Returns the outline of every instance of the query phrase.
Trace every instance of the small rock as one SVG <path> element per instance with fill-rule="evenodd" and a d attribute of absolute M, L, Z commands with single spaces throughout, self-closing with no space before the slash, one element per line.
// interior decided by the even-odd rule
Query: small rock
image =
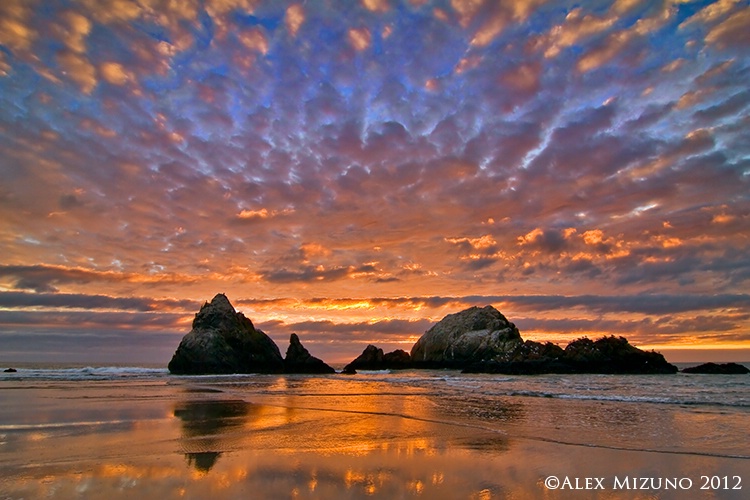
<path fill-rule="evenodd" d="M 292 333 L 290 337 L 290 344 L 287 350 L 284 363 L 286 373 L 305 374 L 326 374 L 335 373 L 335 370 L 320 359 L 312 356 L 306 348 L 301 343 L 297 334 Z"/>
<path fill-rule="evenodd" d="M 710 362 L 696 366 L 687 368 L 682 370 L 683 373 L 705 374 L 746 374 L 750 373 L 750 369 L 737 363 L 730 363 L 718 364 Z"/>

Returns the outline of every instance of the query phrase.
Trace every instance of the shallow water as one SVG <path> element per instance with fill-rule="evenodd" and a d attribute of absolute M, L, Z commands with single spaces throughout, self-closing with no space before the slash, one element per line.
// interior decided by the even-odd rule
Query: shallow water
<path fill-rule="evenodd" d="M 301 376 L 252 375 L 175 377 L 160 369 L 91 368 L 25 369 L 0 377 L 0 498 L 105 498 L 138 496 L 145 498 L 261 497 L 266 498 L 542 498 L 686 498 L 745 498 L 750 484 L 750 409 L 748 401 L 749 377 L 696 375 L 644 376 L 585 375 L 517 377 L 490 375 L 464 375 L 451 371 L 364 372 L 354 376 Z M 614 490 L 614 481 L 642 477 L 691 479 L 690 490 Z M 543 483 L 549 475 L 568 479 L 599 477 L 606 490 L 548 490 Z M 701 476 L 726 478 L 728 488 L 701 490 Z M 736 476 L 742 489 L 733 489 Z"/>

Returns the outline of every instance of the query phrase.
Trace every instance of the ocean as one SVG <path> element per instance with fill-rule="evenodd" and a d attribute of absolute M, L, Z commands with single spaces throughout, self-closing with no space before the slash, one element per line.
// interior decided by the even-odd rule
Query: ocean
<path fill-rule="evenodd" d="M 161 367 L 27 365 L 12 373 L 0 373 L 0 498 L 105 498 L 139 496 L 146 498 L 201 498 L 208 494 L 225 498 L 543 498 L 747 498 L 750 482 L 750 375 L 556 375 L 516 376 L 468 374 L 447 370 L 361 372 L 356 375 L 259 375 L 173 376 Z"/>

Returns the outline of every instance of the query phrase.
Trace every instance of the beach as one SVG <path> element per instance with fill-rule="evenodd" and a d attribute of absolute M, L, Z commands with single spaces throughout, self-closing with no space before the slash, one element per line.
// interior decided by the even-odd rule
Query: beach
<path fill-rule="evenodd" d="M 55 370 L 23 370 L 0 377 L 0 498 L 482 498 L 745 498 L 750 487 L 750 407 L 747 377 L 715 376 L 566 376 L 512 377 L 489 375 L 463 375 L 454 371 L 369 372 L 352 376 L 254 375 L 174 377 L 159 369 L 121 368 L 82 368 Z"/>

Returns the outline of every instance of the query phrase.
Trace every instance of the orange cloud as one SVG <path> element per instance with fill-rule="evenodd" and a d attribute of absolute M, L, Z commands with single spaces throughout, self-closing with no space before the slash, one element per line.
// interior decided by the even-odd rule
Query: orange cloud
<path fill-rule="evenodd" d="M 76 12 L 68 11 L 63 16 L 65 26 L 59 26 L 63 40 L 70 50 L 79 53 L 85 52 L 86 48 L 85 40 L 89 33 L 92 25 L 88 18 Z"/>
<path fill-rule="evenodd" d="M 594 245 L 602 243 L 604 240 L 603 231 L 598 229 L 594 230 L 590 230 L 583 233 L 582 237 L 584 241 L 587 245 Z"/>
<path fill-rule="evenodd" d="M 359 51 L 365 50 L 370 46 L 371 40 L 371 34 L 368 29 L 363 27 L 364 28 L 354 28 L 350 29 L 348 33 L 348 37 L 349 41 L 354 48 Z"/>
<path fill-rule="evenodd" d="M 79 85 L 82 91 L 89 95 L 97 85 L 96 72 L 95 67 L 83 56 L 73 52 L 67 51 L 58 55 L 58 62 L 63 70 L 63 74 Z"/>
<path fill-rule="evenodd" d="M 467 27 L 484 3 L 484 0 L 451 0 L 451 7 L 460 15 L 460 22 L 462 27 Z"/>
<path fill-rule="evenodd" d="M 389 10 L 390 6 L 388 0 L 362 0 L 362 4 L 364 5 L 367 10 L 374 12 L 385 12 Z"/>
<path fill-rule="evenodd" d="M 490 235 L 484 235 L 477 238 L 470 238 L 466 237 L 458 238 L 445 238 L 445 241 L 455 244 L 467 243 L 475 249 L 480 249 L 489 248 L 496 245 L 497 243 L 494 238 Z"/>
<path fill-rule="evenodd" d="M 106 62 L 101 64 L 99 70 L 104 80 L 114 85 L 123 85 L 133 78 L 132 74 L 125 70 L 121 64 L 114 62 Z"/>
<path fill-rule="evenodd" d="M 582 15 L 581 8 L 576 8 L 567 15 L 564 24 L 554 27 L 548 36 L 548 43 L 549 45 L 544 54 L 546 58 L 556 57 L 563 49 L 571 46 L 586 38 L 602 32 L 610 28 L 616 20 L 614 17 L 600 18 L 590 15 Z"/>
<path fill-rule="evenodd" d="M 253 29 L 251 30 L 247 30 L 241 33 L 238 37 L 239 41 L 247 48 L 258 52 L 263 55 L 267 54 L 269 47 L 268 41 L 262 30 L 258 29 Z"/>
<path fill-rule="evenodd" d="M 741 45 L 746 46 L 750 45 L 750 8 L 745 8 L 744 10 L 738 11 L 716 26 L 706 35 L 705 39 L 708 44 L 715 44 L 721 47 L 732 45 Z"/>
<path fill-rule="evenodd" d="M 483 24 L 481 28 L 475 34 L 471 42 L 472 46 L 482 47 L 487 45 L 493 41 L 504 29 L 507 25 L 509 21 L 504 14 L 496 14 Z"/>
<path fill-rule="evenodd" d="M 299 29 L 305 20 L 305 13 L 303 5 L 299 4 L 291 5 L 286 11 L 285 18 L 285 24 L 289 32 L 292 36 L 296 36 Z"/>
<path fill-rule="evenodd" d="M 694 23 L 710 23 L 719 19 L 731 11 L 739 2 L 739 0 L 720 0 L 710 4 L 705 7 L 689 18 L 680 25 L 680 28 L 684 28 Z"/>

